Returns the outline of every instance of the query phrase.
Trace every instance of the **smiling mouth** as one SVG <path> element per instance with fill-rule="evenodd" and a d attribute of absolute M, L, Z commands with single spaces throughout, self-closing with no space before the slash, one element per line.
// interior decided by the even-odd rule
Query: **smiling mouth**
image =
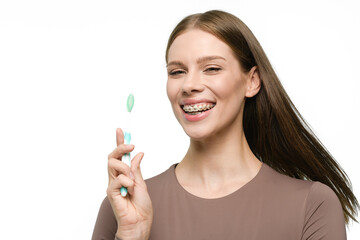
<path fill-rule="evenodd" d="M 181 105 L 182 110 L 187 114 L 192 115 L 197 115 L 202 113 L 208 111 L 216 106 L 216 104 L 214 103 L 201 103 L 199 104 Z"/>

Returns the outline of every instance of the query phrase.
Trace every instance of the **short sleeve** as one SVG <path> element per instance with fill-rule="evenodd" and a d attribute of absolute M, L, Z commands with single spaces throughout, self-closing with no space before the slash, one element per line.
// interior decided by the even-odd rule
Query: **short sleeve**
<path fill-rule="evenodd" d="M 117 222 L 110 203 L 107 197 L 103 200 L 103 201 L 100 207 L 100 208 L 95 225 L 92 237 L 92 240 L 119 240 L 115 236 L 117 229 Z"/>
<path fill-rule="evenodd" d="M 306 200 L 305 215 L 303 232 L 301 240 L 346 240 L 346 235 L 345 222 L 342 207 L 340 202 L 337 196 L 331 188 L 324 184 L 319 182 L 314 182 L 311 187 Z"/>

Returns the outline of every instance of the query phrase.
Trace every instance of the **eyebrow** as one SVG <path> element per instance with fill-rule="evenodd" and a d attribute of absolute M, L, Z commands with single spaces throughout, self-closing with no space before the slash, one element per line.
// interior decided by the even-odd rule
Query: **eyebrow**
<path fill-rule="evenodd" d="M 226 59 L 220 56 L 206 56 L 198 58 L 196 62 L 198 63 L 196 64 L 201 64 L 208 61 L 220 59 L 226 61 Z M 172 61 L 170 62 L 165 66 L 168 67 L 172 65 L 179 66 L 185 66 L 185 64 L 180 61 Z"/>

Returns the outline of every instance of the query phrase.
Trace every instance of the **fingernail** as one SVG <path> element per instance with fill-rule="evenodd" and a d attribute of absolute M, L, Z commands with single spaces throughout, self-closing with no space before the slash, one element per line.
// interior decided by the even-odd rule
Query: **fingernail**
<path fill-rule="evenodd" d="M 130 177 L 133 181 L 135 178 L 132 172 L 130 170 Z"/>

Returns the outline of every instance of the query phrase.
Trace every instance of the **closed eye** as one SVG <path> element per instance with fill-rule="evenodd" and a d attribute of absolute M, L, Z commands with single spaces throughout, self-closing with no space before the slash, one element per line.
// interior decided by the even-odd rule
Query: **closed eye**
<path fill-rule="evenodd" d="M 185 71 L 179 70 L 175 71 L 173 71 L 169 72 L 169 75 L 173 76 L 183 74 L 185 73 Z"/>
<path fill-rule="evenodd" d="M 217 72 L 221 70 L 221 68 L 215 67 L 210 67 L 206 69 L 205 68 L 205 72 Z"/>

